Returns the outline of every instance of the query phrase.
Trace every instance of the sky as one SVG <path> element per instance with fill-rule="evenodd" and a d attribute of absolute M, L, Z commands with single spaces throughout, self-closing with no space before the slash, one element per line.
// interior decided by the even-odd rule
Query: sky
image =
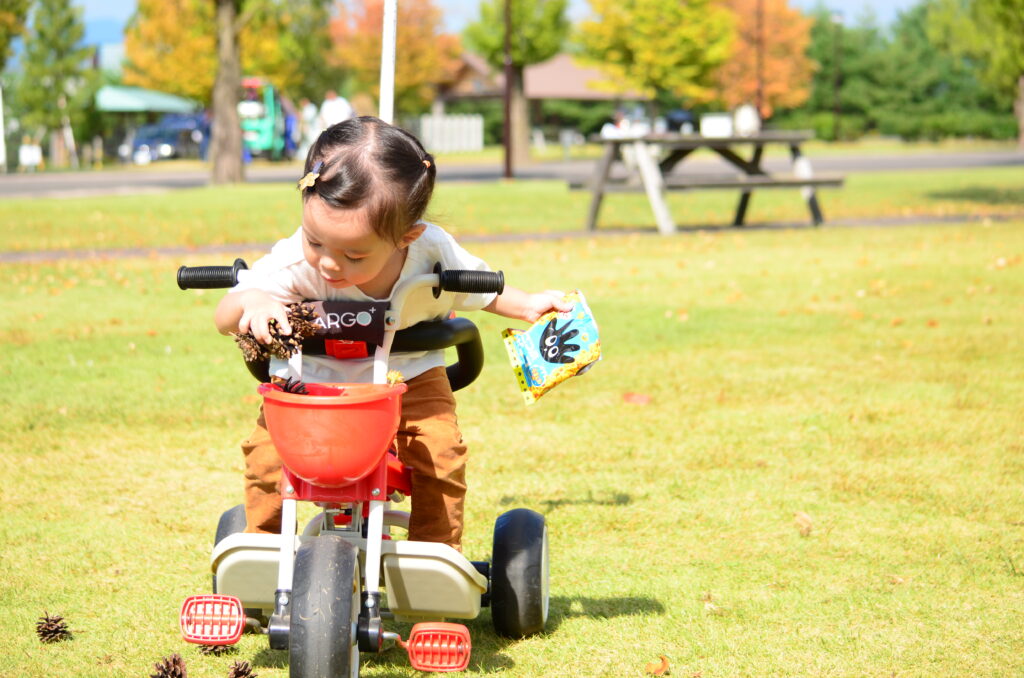
<path fill-rule="evenodd" d="M 135 8 L 136 0 L 76 0 L 73 4 L 82 7 L 87 28 L 87 41 L 91 43 L 115 43 L 121 41 L 119 37 L 125 23 Z M 886 25 L 892 21 L 900 10 L 904 10 L 916 4 L 918 0 L 790 0 L 791 4 L 804 10 L 812 10 L 820 4 L 835 12 L 840 13 L 847 21 L 854 22 L 868 10 L 872 11 L 882 25 Z M 465 25 L 478 17 L 479 0 L 433 0 L 444 13 L 446 29 L 452 32 L 460 32 Z M 570 0 L 570 17 L 577 20 L 587 15 L 589 6 L 586 0 Z"/>

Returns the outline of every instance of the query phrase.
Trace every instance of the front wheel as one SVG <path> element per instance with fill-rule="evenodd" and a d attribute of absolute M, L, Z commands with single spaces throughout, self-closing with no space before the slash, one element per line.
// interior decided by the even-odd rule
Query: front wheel
<path fill-rule="evenodd" d="M 357 678 L 359 674 L 359 651 L 356 637 L 360 604 L 358 548 L 336 535 L 323 535 L 302 544 L 296 553 L 290 616 L 289 647 L 289 678 Z"/>
<path fill-rule="evenodd" d="M 493 624 L 497 633 L 505 637 L 520 638 L 542 631 L 547 621 L 549 604 L 549 563 L 547 534 L 544 516 L 527 509 L 515 509 L 500 515 L 495 524 L 491 572 L 491 607 Z"/>

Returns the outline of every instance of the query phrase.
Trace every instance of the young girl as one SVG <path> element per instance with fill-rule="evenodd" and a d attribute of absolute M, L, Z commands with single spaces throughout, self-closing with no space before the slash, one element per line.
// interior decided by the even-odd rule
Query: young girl
<path fill-rule="evenodd" d="M 221 333 L 250 332 L 261 342 L 270 343 L 269 321 L 275 320 L 286 334 L 290 332 L 285 305 L 304 300 L 388 300 L 398 280 L 430 272 L 438 261 L 446 269 L 490 270 L 484 262 L 465 251 L 442 229 L 421 220 L 432 194 L 436 172 L 435 160 L 412 134 L 373 117 L 359 117 L 326 128 L 308 152 L 302 182 L 302 225 L 293 236 L 279 242 L 219 304 L 214 319 Z M 439 542 L 461 549 L 466 451 L 457 423 L 454 398 L 445 373 L 443 351 L 392 354 L 390 365 L 404 375 L 407 385 L 397 437 L 398 457 L 412 469 L 413 501 L 409 529 L 410 540 Z M 568 311 L 571 306 L 555 290 L 532 294 L 507 286 L 502 294 L 446 294 L 435 300 L 429 289 L 413 292 L 405 303 L 399 328 L 446 317 L 454 310 L 483 310 L 532 323 L 548 310 Z M 279 532 L 281 461 L 272 444 L 261 412 L 254 432 L 245 442 L 247 532 Z M 303 356 L 302 374 L 305 382 L 372 382 L 372 358 L 340 360 L 322 356 Z M 284 363 L 271 361 L 271 373 L 283 373 Z"/>

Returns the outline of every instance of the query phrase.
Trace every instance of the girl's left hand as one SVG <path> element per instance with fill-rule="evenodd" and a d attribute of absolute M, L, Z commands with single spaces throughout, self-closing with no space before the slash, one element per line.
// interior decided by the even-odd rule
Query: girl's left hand
<path fill-rule="evenodd" d="M 556 290 L 547 290 L 543 292 L 530 294 L 527 298 L 524 306 L 522 319 L 528 322 L 534 322 L 547 312 L 554 310 L 561 312 L 566 312 L 572 309 L 572 303 L 564 299 L 566 293 Z"/>

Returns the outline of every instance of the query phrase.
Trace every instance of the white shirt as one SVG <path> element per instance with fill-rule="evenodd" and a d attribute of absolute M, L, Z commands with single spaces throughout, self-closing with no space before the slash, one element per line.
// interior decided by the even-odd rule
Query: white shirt
<path fill-rule="evenodd" d="M 327 99 L 322 103 L 319 111 L 319 115 L 322 128 L 325 129 L 332 125 L 349 119 L 354 117 L 354 111 L 348 100 L 340 96 L 331 99 Z"/>
<path fill-rule="evenodd" d="M 356 287 L 332 288 L 305 259 L 302 248 L 303 233 L 300 227 L 293 236 L 276 243 L 269 254 L 256 261 L 251 270 L 239 272 L 239 281 L 231 292 L 260 288 L 282 303 L 288 304 L 309 300 L 385 301 L 391 299 L 375 299 L 366 295 Z M 423 234 L 409 245 L 406 259 L 398 281 L 432 272 L 435 264 L 440 263 L 444 269 L 490 271 L 485 262 L 467 252 L 445 230 L 426 222 Z M 422 321 L 446 318 L 453 311 L 478 310 L 490 304 L 497 294 L 461 294 L 443 293 L 435 299 L 429 287 L 411 292 L 406 300 L 399 323 L 400 330 Z M 325 356 L 304 356 L 302 366 L 302 380 L 312 383 L 351 383 L 372 382 L 373 358 L 340 360 Z M 444 366 L 444 351 L 392 353 L 389 369 L 399 370 L 407 381 L 433 367 Z M 271 358 L 270 375 L 287 376 L 287 361 Z"/>

